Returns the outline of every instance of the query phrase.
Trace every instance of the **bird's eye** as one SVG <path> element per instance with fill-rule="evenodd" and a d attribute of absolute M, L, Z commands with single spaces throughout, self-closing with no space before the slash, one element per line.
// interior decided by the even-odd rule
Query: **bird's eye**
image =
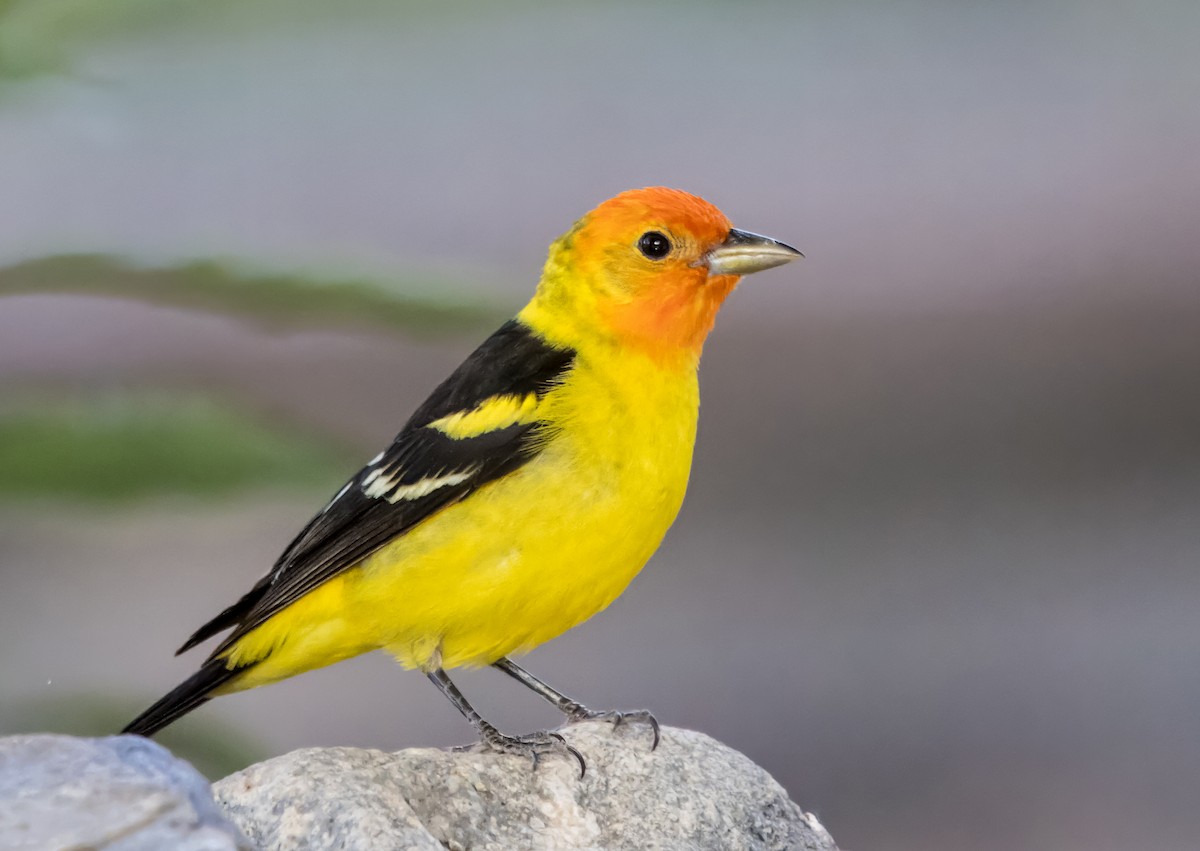
<path fill-rule="evenodd" d="M 651 231 L 642 235 L 639 239 L 637 245 L 640 252 L 649 259 L 656 260 L 666 257 L 671 251 L 671 243 L 668 237 L 659 231 Z"/>

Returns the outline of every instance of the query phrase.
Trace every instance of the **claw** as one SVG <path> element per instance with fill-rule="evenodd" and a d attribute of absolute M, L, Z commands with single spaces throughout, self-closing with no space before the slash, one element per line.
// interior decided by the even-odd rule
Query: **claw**
<path fill-rule="evenodd" d="M 581 779 L 586 775 L 586 762 L 580 751 L 568 743 L 562 735 L 556 732 L 539 732 L 521 736 L 508 736 L 492 728 L 484 731 L 483 737 L 476 745 L 467 747 L 481 747 L 495 752 L 516 755 L 524 755 L 530 758 L 534 771 L 539 765 L 543 756 L 555 754 L 565 756 L 575 760 L 579 766 Z"/>
<path fill-rule="evenodd" d="M 659 723 L 654 715 L 648 712 L 646 714 L 646 719 L 652 729 L 653 736 L 653 740 L 651 748 L 652 752 L 656 750 L 660 743 L 660 728 Z"/>
<path fill-rule="evenodd" d="M 618 711 L 614 710 L 604 711 L 592 711 L 581 705 L 568 715 L 568 723 L 576 723 L 584 721 L 606 721 L 612 724 L 614 731 L 627 721 L 644 723 L 650 726 L 653 736 L 651 751 L 656 750 L 660 743 L 660 726 L 655 716 L 647 710 Z"/>
<path fill-rule="evenodd" d="M 580 751 L 568 743 L 562 735 L 556 732 L 548 732 L 547 735 L 561 745 L 561 747 L 566 753 L 577 761 L 580 769 L 580 779 L 584 779 L 586 772 L 586 762 Z M 544 752 L 534 749 L 533 754 L 535 769 L 540 757 L 544 755 Z"/>
<path fill-rule="evenodd" d="M 575 758 L 579 764 L 580 772 L 579 776 L 581 780 L 586 776 L 586 762 L 580 751 L 566 742 L 561 736 L 558 736 L 569 754 Z"/>

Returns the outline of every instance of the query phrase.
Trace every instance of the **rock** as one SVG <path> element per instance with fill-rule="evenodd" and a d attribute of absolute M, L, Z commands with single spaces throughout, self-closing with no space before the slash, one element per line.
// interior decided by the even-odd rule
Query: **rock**
<path fill-rule="evenodd" d="M 797 849 L 837 851 L 832 839 L 816 819 L 789 800 L 785 790 L 747 757 L 697 732 L 664 727 L 661 747 L 651 753 L 647 729 L 594 722 L 570 726 L 564 733 L 588 760 L 586 777 L 579 779 L 577 763 L 558 756 L 545 757 L 535 772 L 522 756 L 416 749 L 393 753 L 347 748 L 304 749 L 249 767 L 214 784 L 214 795 L 225 812 L 263 851 L 315 849 L 381 849 L 503 851 L 510 849 L 720 849 Z"/>
<path fill-rule="evenodd" d="M 223 818 L 212 799 L 208 781 L 187 763 L 172 756 L 166 749 L 143 738 L 128 736 L 88 739 L 57 735 L 25 735 L 0 738 L 0 849 L 51 851 L 58 849 L 104 849 L 108 851 L 228 851 L 252 848 L 235 827 Z"/>

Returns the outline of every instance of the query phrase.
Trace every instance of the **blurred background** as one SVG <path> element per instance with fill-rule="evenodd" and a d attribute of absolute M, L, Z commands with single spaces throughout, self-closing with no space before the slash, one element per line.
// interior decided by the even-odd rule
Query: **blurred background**
<path fill-rule="evenodd" d="M 652 707 L 664 723 L 702 729 L 763 763 L 849 849 L 1197 849 L 1200 841 L 1200 129 L 1200 4 L 1190 1 L 667 3 L 463 3 L 282 0 L 9 0 L 0 3 L 0 729 L 111 733 L 200 662 L 170 654 L 194 628 L 240 595 L 349 474 L 387 442 L 423 396 L 532 291 L 548 243 L 598 201 L 628 187 L 667 183 L 707 196 L 738 224 L 800 246 L 809 259 L 747 281 L 723 312 L 701 368 L 704 405 L 689 501 L 659 555 L 612 609 L 527 658 L 531 670 L 595 707 Z M 301 745 L 443 746 L 471 740 L 470 728 L 423 679 L 377 654 L 204 707 L 162 737 L 214 776 Z M 514 733 L 557 722 L 552 711 L 494 671 L 463 674 L 464 692 Z"/>

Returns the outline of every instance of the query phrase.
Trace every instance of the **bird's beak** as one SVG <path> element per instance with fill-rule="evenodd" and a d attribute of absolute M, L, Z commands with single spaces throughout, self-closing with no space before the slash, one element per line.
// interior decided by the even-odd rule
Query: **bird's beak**
<path fill-rule="evenodd" d="M 701 260 L 702 265 L 708 266 L 709 275 L 745 275 L 779 266 L 804 256 L 797 249 L 768 237 L 736 229 L 731 229 L 726 240 L 709 251 Z"/>

